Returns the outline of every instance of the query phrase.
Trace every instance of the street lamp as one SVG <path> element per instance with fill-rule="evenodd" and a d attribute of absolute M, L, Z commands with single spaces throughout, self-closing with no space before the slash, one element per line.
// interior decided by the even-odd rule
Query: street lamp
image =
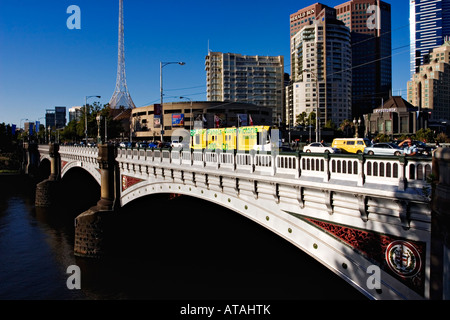
<path fill-rule="evenodd" d="M 99 112 L 97 116 L 98 117 L 96 117 L 98 129 L 97 141 L 97 145 L 101 144 L 100 128 L 100 122 L 102 117 Z"/>
<path fill-rule="evenodd" d="M 358 138 L 358 134 L 360 123 L 361 125 L 361 120 L 360 118 L 357 120 L 354 118 L 353 122 L 356 128 L 355 131 L 355 138 Z"/>
<path fill-rule="evenodd" d="M 172 64 L 186 65 L 185 64 L 185 62 L 160 62 L 160 99 L 161 115 L 161 119 L 160 123 L 161 127 L 161 142 L 163 142 L 164 128 L 164 121 L 163 102 L 163 83 L 162 68 L 167 65 Z"/>
<path fill-rule="evenodd" d="M 87 99 L 92 98 L 90 97 L 95 97 L 100 99 L 102 97 L 100 96 L 85 96 L 85 142 L 87 146 L 88 135 L 87 124 Z"/>
<path fill-rule="evenodd" d="M 319 92 L 320 92 L 319 88 L 317 75 L 315 73 L 308 69 L 304 69 L 303 72 L 307 72 L 311 73 L 314 77 L 315 78 L 316 90 L 316 129 L 315 127 L 316 133 L 316 142 L 319 142 L 319 124 L 318 120 L 319 116 Z"/>

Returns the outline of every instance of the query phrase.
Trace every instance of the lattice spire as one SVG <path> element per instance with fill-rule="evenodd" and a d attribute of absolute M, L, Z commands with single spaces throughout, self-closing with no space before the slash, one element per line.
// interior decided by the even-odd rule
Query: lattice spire
<path fill-rule="evenodd" d="M 117 74 L 116 85 L 115 90 L 109 104 L 112 109 L 116 109 L 120 107 L 131 108 L 135 108 L 135 106 L 128 91 L 126 81 L 125 66 L 124 43 L 124 33 L 123 10 L 123 0 L 119 0 L 119 15 L 118 48 L 118 61 Z"/>

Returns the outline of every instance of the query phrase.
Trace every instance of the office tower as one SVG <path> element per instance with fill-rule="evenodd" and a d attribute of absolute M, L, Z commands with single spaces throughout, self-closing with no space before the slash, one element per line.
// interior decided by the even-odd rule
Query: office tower
<path fill-rule="evenodd" d="M 446 36 L 450 36 L 450 0 L 410 0 L 410 31 L 411 53 L 410 63 L 411 65 L 411 77 L 417 72 L 420 65 L 428 62 L 427 57 L 428 53 L 433 49 L 442 45 Z"/>
<path fill-rule="evenodd" d="M 207 101 L 223 101 L 249 103 L 263 107 L 270 107 L 273 111 L 272 118 L 273 124 L 281 124 L 284 111 L 283 93 L 284 85 L 284 60 L 283 56 L 250 56 L 232 53 L 209 52 L 205 59 L 205 67 L 207 75 Z"/>
<path fill-rule="evenodd" d="M 66 116 L 66 107 L 56 107 L 53 109 L 47 109 L 45 118 L 46 120 L 46 128 L 59 129 L 64 128 L 66 124 L 67 121 Z"/>
<path fill-rule="evenodd" d="M 288 122 L 289 126 L 295 125 L 296 117 L 303 112 L 309 113 L 313 112 L 319 115 L 319 127 L 323 127 L 329 120 L 338 125 L 343 121 L 351 117 L 351 91 L 352 77 L 351 42 L 349 30 L 342 21 L 336 19 L 336 9 L 317 4 L 299 11 L 291 16 L 291 30 L 299 30 L 291 36 L 291 79 L 292 83 L 287 90 L 287 96 L 289 105 L 287 112 L 289 116 Z M 320 13 L 317 8 L 321 9 Z"/>
<path fill-rule="evenodd" d="M 352 107 L 353 117 L 363 119 L 361 115 L 371 113 L 373 109 L 382 105 L 383 101 L 387 101 L 391 95 L 392 87 L 392 67 L 391 12 L 391 8 L 390 4 L 377 0 L 352 0 L 339 5 L 334 8 L 337 10 L 337 18 L 345 23 L 351 32 L 352 58 Z"/>
<path fill-rule="evenodd" d="M 126 81 L 125 66 L 124 43 L 124 33 L 123 10 L 123 0 L 119 0 L 119 20 L 118 43 L 118 62 L 116 84 L 115 90 L 109 102 L 111 109 L 118 109 L 123 106 L 126 109 L 131 108 L 135 108 L 134 102 L 132 100 L 127 87 Z"/>
<path fill-rule="evenodd" d="M 441 123 L 448 123 L 450 119 L 450 42 L 448 39 L 443 45 L 432 50 L 429 54 L 429 62 L 418 67 L 417 71 L 407 85 L 408 93 L 408 102 L 422 110 L 427 109 L 431 112 L 429 119 L 431 121 Z"/>
<path fill-rule="evenodd" d="M 74 121 L 80 121 L 81 118 L 83 113 L 84 108 L 80 106 L 76 106 L 69 109 L 69 122 Z"/>

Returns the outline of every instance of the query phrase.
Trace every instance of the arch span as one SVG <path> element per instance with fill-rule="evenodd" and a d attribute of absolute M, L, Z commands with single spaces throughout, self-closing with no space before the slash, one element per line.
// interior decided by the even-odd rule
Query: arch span
<path fill-rule="evenodd" d="M 421 299 L 419 295 L 401 286 L 395 287 L 390 284 L 395 282 L 390 274 L 380 269 L 382 282 L 379 287 L 369 287 L 369 283 L 371 274 L 367 272 L 374 263 L 362 255 L 355 255 L 355 251 L 343 242 L 320 229 L 307 220 L 290 213 L 280 204 L 272 194 L 245 194 L 238 191 L 234 192 L 225 192 L 221 190 L 213 190 L 205 187 L 173 182 L 150 182 L 146 180 L 122 191 L 121 203 L 122 207 L 134 200 L 148 195 L 166 193 L 176 193 L 208 201 L 238 213 L 269 230 L 294 245 L 329 269 L 370 299 Z"/>

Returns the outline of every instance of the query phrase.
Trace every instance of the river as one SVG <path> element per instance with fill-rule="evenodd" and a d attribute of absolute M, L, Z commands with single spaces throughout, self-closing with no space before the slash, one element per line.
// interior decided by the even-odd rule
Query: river
<path fill-rule="evenodd" d="M 133 202 L 123 208 L 123 214 L 130 217 L 123 226 L 123 232 L 117 234 L 118 246 L 112 255 L 101 259 L 89 259 L 77 257 L 73 255 L 74 233 L 74 217 L 89 207 L 100 193 L 71 181 L 73 197 L 60 208 L 45 210 L 34 206 L 35 187 L 23 176 L 0 176 L 0 300 L 190 300 L 296 300 L 366 300 L 362 294 L 292 244 L 239 214 L 226 210 L 211 203 L 188 197 L 181 197 L 169 200 L 167 195 L 151 196 Z M 68 289 L 67 284 L 67 267 L 77 265 L 81 272 L 81 289 Z M 88 196 L 92 196 L 90 200 L 80 201 Z"/>

